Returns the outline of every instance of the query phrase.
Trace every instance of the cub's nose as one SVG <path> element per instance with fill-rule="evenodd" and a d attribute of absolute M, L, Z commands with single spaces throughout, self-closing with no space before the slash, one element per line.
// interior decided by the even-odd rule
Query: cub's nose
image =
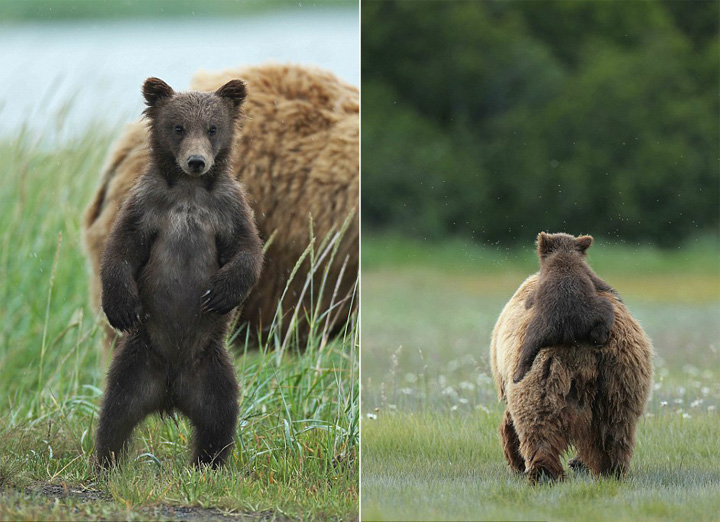
<path fill-rule="evenodd" d="M 198 155 L 193 155 L 188 158 L 187 162 L 189 169 L 195 172 L 202 172 L 204 169 L 206 164 L 204 156 Z"/>

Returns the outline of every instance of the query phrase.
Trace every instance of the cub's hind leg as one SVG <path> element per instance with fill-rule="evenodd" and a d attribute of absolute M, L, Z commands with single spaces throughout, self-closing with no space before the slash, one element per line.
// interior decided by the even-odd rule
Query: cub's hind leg
<path fill-rule="evenodd" d="M 238 386 L 233 367 L 228 355 L 220 341 L 211 341 L 206 351 L 195 364 L 183 370 L 181 378 L 176 380 L 175 394 L 179 410 L 189 418 L 194 427 L 194 452 L 193 461 L 196 465 L 207 464 L 215 468 L 223 464 L 230 453 L 234 438 L 238 414 Z"/>
<path fill-rule="evenodd" d="M 518 365 L 513 375 L 513 383 L 519 383 L 531 369 L 536 358 L 542 347 L 549 346 L 554 343 L 552 341 L 554 334 L 549 327 L 536 317 L 531 320 L 526 331 L 526 335 L 520 350 L 520 355 Z"/>
<path fill-rule="evenodd" d="M 159 410 L 162 406 L 165 380 L 153 363 L 149 339 L 142 328 L 140 330 L 127 334 L 121 341 L 115 353 L 108 372 L 106 388 L 101 408 L 96 439 L 96 465 L 108 468 L 118 460 L 125 451 L 130 434 L 136 425 L 151 412 Z"/>

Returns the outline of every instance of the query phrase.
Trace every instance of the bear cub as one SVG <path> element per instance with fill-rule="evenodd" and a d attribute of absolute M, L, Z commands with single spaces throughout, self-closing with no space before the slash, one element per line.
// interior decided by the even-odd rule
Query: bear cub
<path fill-rule="evenodd" d="M 540 270 L 536 290 L 526 299 L 526 308 L 536 308 L 530 320 L 520 354 L 520 360 L 513 378 L 514 383 L 519 382 L 530 369 L 541 348 L 559 345 L 591 344 L 601 346 L 607 344 L 615 317 L 612 303 L 608 298 L 599 296 L 598 292 L 615 292 L 612 288 L 595 274 L 586 261 L 586 252 L 594 240 L 590 235 L 575 237 L 565 233 L 547 234 L 541 231 L 537 240 L 537 251 L 540 263 Z"/>
<path fill-rule="evenodd" d="M 213 93 L 190 92 L 177 93 L 161 79 L 148 78 L 143 87 L 150 127 L 150 162 L 130 192 L 111 231 L 101 262 L 102 306 L 111 326 L 127 333 L 119 341 L 107 377 L 107 387 L 101 409 L 96 440 L 96 464 L 108 468 L 124 453 L 132 430 L 148 413 L 170 413 L 177 410 L 189 418 L 194 428 L 194 463 L 217 467 L 225 461 L 233 442 L 238 413 L 238 386 L 224 340 L 230 319 L 229 312 L 242 303 L 259 278 L 263 259 L 262 244 L 242 187 L 232 176 L 231 153 L 234 132 L 246 94 L 244 82 L 234 79 Z"/>

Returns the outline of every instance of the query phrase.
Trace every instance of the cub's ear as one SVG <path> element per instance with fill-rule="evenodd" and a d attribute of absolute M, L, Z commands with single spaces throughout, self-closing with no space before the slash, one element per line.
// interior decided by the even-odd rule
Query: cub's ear
<path fill-rule="evenodd" d="M 151 77 L 146 80 L 143 86 L 143 94 L 148 107 L 153 107 L 160 101 L 171 97 L 175 94 L 173 89 L 169 85 L 159 78 Z"/>
<path fill-rule="evenodd" d="M 240 80 L 231 80 L 217 90 L 215 94 L 220 97 L 230 101 L 235 109 L 238 109 L 242 104 L 246 96 L 246 86 L 244 82 Z"/>
<path fill-rule="evenodd" d="M 593 241 L 592 236 L 588 235 L 580 236 L 576 239 L 577 248 L 582 254 L 590 247 Z"/>
<path fill-rule="evenodd" d="M 538 255 L 541 257 L 547 256 L 552 251 L 553 247 L 553 242 L 550 235 L 544 232 L 540 232 L 537 237 L 537 245 Z"/>

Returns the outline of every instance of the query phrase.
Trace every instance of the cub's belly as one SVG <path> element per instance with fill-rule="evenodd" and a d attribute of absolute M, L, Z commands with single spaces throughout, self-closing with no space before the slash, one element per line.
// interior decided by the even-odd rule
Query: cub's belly
<path fill-rule="evenodd" d="M 210 278 L 219 270 L 215 240 L 213 236 L 199 230 L 194 233 L 189 233 L 178 236 L 171 235 L 158 237 L 153 244 L 149 260 L 138 280 L 141 299 L 146 317 L 145 324 L 152 341 L 168 349 L 194 349 L 196 344 L 204 342 L 208 334 L 215 326 L 214 318 L 201 311 L 203 295 L 208 290 Z"/>

